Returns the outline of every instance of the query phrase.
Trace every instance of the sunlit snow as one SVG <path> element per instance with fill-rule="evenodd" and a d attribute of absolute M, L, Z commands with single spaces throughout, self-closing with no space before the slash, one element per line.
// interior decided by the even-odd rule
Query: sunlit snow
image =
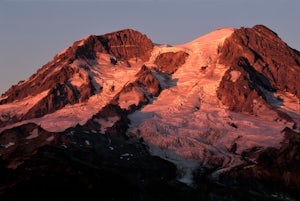
<path fill-rule="evenodd" d="M 279 147 L 283 137 L 282 130 L 286 127 L 295 127 L 292 122 L 278 118 L 277 113 L 265 106 L 260 99 L 254 99 L 253 106 L 256 112 L 252 115 L 231 112 L 219 101 L 216 92 L 224 73 L 231 67 L 222 65 L 218 61 L 219 50 L 225 39 L 233 33 L 234 29 L 230 28 L 220 29 L 198 38 L 189 43 L 172 46 L 162 45 L 154 47 L 151 57 L 145 64 L 149 67 L 155 69 L 154 61 L 160 53 L 184 51 L 189 54 L 185 64 L 178 69 L 174 74 L 168 75 L 153 71 L 154 76 L 159 80 L 163 90 L 159 96 L 152 99 L 150 103 L 129 116 L 131 123 L 127 134 L 142 137 L 153 155 L 157 155 L 176 164 L 181 173 L 178 179 L 185 183 L 192 184 L 192 170 L 202 164 L 221 167 L 216 173 L 222 172 L 242 163 L 241 152 L 254 147 Z M 68 82 L 78 89 L 82 86 L 88 84 L 89 78 L 97 92 L 86 101 L 72 105 L 68 105 L 57 111 L 39 118 L 27 120 L 7 127 L 6 128 L 30 122 L 34 122 L 49 131 L 58 132 L 79 124 L 83 125 L 113 99 L 121 90 L 127 84 L 136 80 L 136 75 L 144 63 L 139 60 L 130 60 L 131 67 L 120 61 L 115 65 L 111 64 L 111 55 L 99 53 L 96 60 L 86 60 L 80 59 L 76 60 L 70 65 L 76 73 Z M 296 129 L 300 130 L 300 104 L 298 98 L 286 92 L 279 92 L 272 94 L 266 91 L 266 97 L 268 102 L 278 109 L 290 115 L 298 126 Z M 40 95 L 0 106 L 0 117 L 2 122 L 7 121 L 14 116 L 20 116 L 25 113 L 40 100 L 47 95 L 48 91 L 44 91 Z M 121 109 L 129 109 L 130 105 L 138 105 L 141 97 L 138 91 L 133 90 L 127 93 L 121 93 L 118 100 Z M 94 120 L 100 124 L 100 132 L 104 133 L 108 128 L 113 126 L 120 117 L 95 118 Z M 238 71 L 230 71 L 230 82 L 236 82 L 242 74 Z M 26 139 L 32 139 L 38 136 L 38 131 L 34 129 Z M 50 136 L 46 141 L 53 141 L 55 136 Z M 80 41 L 78 45 L 83 45 L 86 38 Z M 55 73 L 61 68 L 56 68 L 51 74 Z M 231 150 L 232 146 L 236 144 L 236 150 Z M 120 155 L 123 158 L 131 155 Z M 85 144 L 90 145 L 89 140 Z"/>
<path fill-rule="evenodd" d="M 282 131 L 285 126 L 291 127 L 292 123 L 284 120 L 280 121 L 276 121 L 273 114 L 267 118 L 264 117 L 269 115 L 267 108 L 261 111 L 261 116 L 252 116 L 244 114 L 239 114 L 228 111 L 226 107 L 221 104 L 217 97 L 216 92 L 218 86 L 224 74 L 230 67 L 218 64 L 218 50 L 222 45 L 224 40 L 233 33 L 233 29 L 227 28 L 215 31 L 186 44 L 170 47 L 162 46 L 160 51 L 160 47 L 156 47 L 156 52 L 160 52 L 175 51 L 181 50 L 190 53 L 187 62 L 174 73 L 171 78 L 175 83 L 165 89 L 153 103 L 147 105 L 139 111 L 129 115 L 132 124 L 129 133 L 142 137 L 150 145 L 155 145 L 164 149 L 173 150 L 177 155 L 169 155 L 167 152 L 159 153 L 170 160 L 174 157 L 175 162 L 177 156 L 182 156 L 188 159 L 197 159 L 201 164 L 222 166 L 224 168 L 220 172 L 240 164 L 242 160 L 238 154 L 246 150 L 255 146 L 260 147 L 279 147 L 283 137 Z M 239 78 L 241 72 L 235 71 L 231 71 L 231 81 L 234 82 Z M 228 152 L 235 142 L 237 146 L 235 153 Z"/>
<path fill-rule="evenodd" d="M 41 93 L 35 96 L 29 96 L 24 99 L 20 101 L 15 101 L 11 103 L 0 105 L 0 120 L 4 122 L 5 122 L 11 119 L 12 118 L 18 118 L 22 117 L 22 115 L 26 114 L 30 109 L 48 94 L 49 90 L 46 90 Z"/>

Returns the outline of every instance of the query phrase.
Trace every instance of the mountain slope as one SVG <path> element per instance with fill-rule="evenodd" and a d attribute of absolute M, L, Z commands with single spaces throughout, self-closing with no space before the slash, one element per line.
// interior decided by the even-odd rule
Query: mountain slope
<path fill-rule="evenodd" d="M 144 35 L 136 31 L 130 29 L 98 36 L 88 36 L 81 40 L 76 42 L 70 47 L 55 56 L 53 60 L 44 66 L 35 74 L 25 81 L 17 83 L 19 85 L 12 86 L 7 92 L 3 94 L 0 103 L 8 104 L 13 102 L 17 102 L 21 105 L 26 105 L 23 100 L 30 96 L 38 97 L 31 101 L 35 103 L 20 115 L 14 115 L 13 112 L 7 111 L 5 115 L 10 117 L 5 121 L 1 120 L 3 124 L 8 124 L 12 122 L 44 116 L 46 114 L 52 113 L 60 109 L 69 104 L 73 105 L 77 103 L 87 102 L 92 95 L 99 94 L 103 94 L 107 96 L 107 87 L 114 87 L 117 91 L 119 85 L 124 85 L 127 81 L 121 78 L 123 75 L 114 72 L 117 71 L 124 72 L 128 75 L 136 72 L 129 69 L 127 73 L 125 69 L 131 65 L 131 61 L 133 65 L 147 59 L 150 55 L 152 48 L 152 42 Z M 41 98 L 40 93 L 46 94 Z M 14 104 L 7 106 L 12 107 Z"/>
<path fill-rule="evenodd" d="M 91 167 L 96 168 L 95 174 L 103 178 L 98 169 L 123 169 L 116 175 L 125 176 L 124 183 L 132 181 L 134 188 L 141 185 L 140 191 L 144 191 L 149 196 L 152 186 L 166 182 L 163 188 L 178 189 L 180 194 L 191 190 L 193 199 L 209 199 L 206 194 L 197 188 L 204 185 L 200 178 L 219 190 L 212 190 L 214 195 L 219 196 L 224 188 L 238 197 L 242 195 L 232 193 L 234 181 L 242 185 L 238 188 L 243 192 L 250 193 L 253 199 L 266 200 L 277 200 L 269 194 L 279 190 L 268 186 L 272 180 L 289 189 L 299 189 L 299 178 L 290 176 L 298 173 L 299 159 L 297 150 L 300 146 L 298 142 L 300 119 L 299 103 L 300 83 L 297 77 L 300 70 L 300 53 L 286 45 L 273 31 L 262 25 L 257 25 L 251 28 L 222 28 L 200 37 L 188 43 L 174 46 L 160 45 L 153 45 L 151 40 L 139 32 L 128 29 L 97 36 L 91 35 L 78 41 L 60 53 L 28 79 L 13 86 L 0 97 L 0 153 L 5 171 L 16 171 L 21 175 L 28 169 L 33 168 L 37 172 L 45 170 L 43 160 L 55 164 L 66 156 L 67 162 L 63 165 L 67 167 L 72 164 L 84 172 Z M 17 178 L 13 177 L 1 184 L 3 189 L 10 185 L 23 188 Z M 253 189 L 249 191 L 243 182 L 250 180 L 254 183 Z M 95 184 L 88 175 L 88 181 L 95 185 L 94 191 L 105 184 Z M 77 178 L 72 172 L 64 171 L 66 177 Z M 255 182 L 262 182 L 263 189 L 258 189 Z M 167 172 L 169 167 L 173 171 L 160 181 Z M 161 167 L 162 173 L 157 177 L 153 177 Z M 143 170 L 147 166 L 157 164 L 157 169 L 153 167 Z M 197 186 L 196 190 L 184 185 Z M 258 194 L 252 195 L 252 190 Z M 91 158 L 84 157 L 91 154 Z"/>

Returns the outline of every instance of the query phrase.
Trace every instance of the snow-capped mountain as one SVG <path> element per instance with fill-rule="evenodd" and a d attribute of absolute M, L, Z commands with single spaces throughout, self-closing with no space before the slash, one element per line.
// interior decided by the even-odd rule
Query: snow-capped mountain
<path fill-rule="evenodd" d="M 0 97 L 0 153 L 5 171 L 18 171 L 21 176 L 26 169 L 33 169 L 38 172 L 48 170 L 44 166 L 34 165 L 50 158 L 59 161 L 65 157 L 73 163 L 73 157 L 89 167 L 119 169 L 126 169 L 120 175 L 126 174 L 133 183 L 141 186 L 143 192 L 151 193 L 150 186 L 176 180 L 176 185 L 165 187 L 179 190 L 183 194 L 187 192 L 180 185 L 201 186 L 199 179 L 206 175 L 214 182 L 218 181 L 228 187 L 229 181 L 252 178 L 265 181 L 275 181 L 288 188 L 299 188 L 300 118 L 300 78 L 300 52 L 291 48 L 272 31 L 263 25 L 257 25 L 251 28 L 221 28 L 185 44 L 175 45 L 154 45 L 147 36 L 135 30 L 127 29 L 98 36 L 92 35 L 83 38 L 61 52 L 29 78 L 13 86 Z M 25 188 L 15 178 L 8 178 L 1 186 L 17 186 L 13 189 Z M 261 199 L 277 199 L 276 196 L 283 196 L 279 194 L 265 195 Z M 11 196 L 10 192 L 3 191 L 4 196 Z M 102 176 L 96 171 L 97 178 L 101 180 Z M 220 191 L 212 193 L 216 196 L 220 196 Z M 150 164 L 158 167 L 150 167 L 144 168 Z M 129 171 L 134 166 L 136 172 Z M 286 194 L 286 199 L 294 199 Z M 149 180 L 152 174 L 158 175 Z M 85 158 L 89 153 L 91 158 Z"/>

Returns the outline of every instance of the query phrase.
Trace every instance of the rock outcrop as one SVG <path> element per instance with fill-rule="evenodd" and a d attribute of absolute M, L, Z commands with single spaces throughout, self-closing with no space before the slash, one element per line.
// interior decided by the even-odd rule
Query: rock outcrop
<path fill-rule="evenodd" d="M 154 63 L 158 66 L 158 70 L 162 72 L 171 74 L 175 72 L 178 68 L 184 64 L 188 56 L 188 53 L 181 51 L 177 51 L 179 52 L 168 52 L 160 54 L 155 60 Z"/>
<path fill-rule="evenodd" d="M 265 93 L 263 90 L 268 91 L 272 93 L 278 90 L 290 92 L 299 98 L 300 96 L 300 81 L 297 76 L 300 72 L 300 53 L 297 51 L 291 48 L 278 37 L 277 34 L 266 27 L 261 25 L 257 25 L 252 28 L 242 28 L 235 30 L 233 34 L 228 38 L 225 41 L 219 52 L 220 54 L 220 63 L 230 67 L 223 78 L 218 89 L 218 98 L 233 111 L 244 111 L 251 112 L 252 108 L 251 105 L 254 99 L 262 97 L 266 100 Z"/>
<path fill-rule="evenodd" d="M 54 57 L 53 61 L 50 62 L 37 71 L 37 73 L 32 76 L 27 80 L 11 87 L 7 92 L 3 94 L 3 97 L 8 96 L 0 102 L 2 104 L 22 99 L 28 96 L 38 94 L 45 90 L 56 88 L 56 84 L 66 85 L 75 73 L 78 73 L 79 69 L 73 68 L 70 66 L 77 59 L 84 59 L 91 60 L 97 58 L 97 53 L 105 53 L 110 54 L 120 60 L 139 59 L 146 61 L 150 56 L 153 46 L 152 41 L 144 35 L 137 31 L 128 29 L 98 36 L 91 35 L 86 38 L 76 42 L 70 47 L 58 55 Z M 83 101 L 87 98 L 85 97 L 93 94 L 93 90 L 91 88 L 88 94 L 81 94 Z M 89 66 L 77 66 L 80 68 L 84 68 L 88 71 Z M 82 92 L 78 89 L 79 92 Z"/>
<path fill-rule="evenodd" d="M 102 53 L 111 55 L 112 63 L 115 64 L 119 61 L 125 62 L 130 66 L 129 60 L 132 59 L 145 61 L 149 59 L 153 46 L 152 41 L 144 35 L 137 31 L 129 29 L 118 31 L 99 36 L 91 35 L 76 42 L 70 47 L 66 49 L 59 54 L 55 56 L 53 60 L 45 65 L 26 81 L 21 82 L 17 85 L 12 86 L 7 92 L 2 95 L 7 98 L 1 99 L 0 104 L 12 103 L 14 101 L 18 101 L 30 96 L 35 96 L 49 89 L 49 93 L 36 104 L 26 113 L 12 121 L 3 123 L 3 125 L 31 118 L 37 118 L 56 111 L 68 104 L 73 104 L 87 101 L 89 97 L 101 91 L 101 86 L 98 86 L 93 77 L 93 73 L 91 67 L 96 64 L 98 59 L 97 54 Z M 75 77 L 73 76 L 78 76 L 82 80 L 79 86 L 73 84 L 71 80 Z M 148 80 L 150 79 L 148 75 Z"/>

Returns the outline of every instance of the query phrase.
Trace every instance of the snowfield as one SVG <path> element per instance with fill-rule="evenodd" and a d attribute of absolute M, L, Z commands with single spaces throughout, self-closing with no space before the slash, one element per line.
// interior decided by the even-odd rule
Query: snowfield
<path fill-rule="evenodd" d="M 267 108 L 258 100 L 254 100 L 253 104 L 255 108 L 256 114 L 252 115 L 231 112 L 221 103 L 217 97 L 216 91 L 224 74 L 230 67 L 219 64 L 218 59 L 219 50 L 225 39 L 233 33 L 234 29 L 226 28 L 214 31 L 189 43 L 173 46 L 162 45 L 155 46 L 149 61 L 144 63 L 140 60 L 130 60 L 131 68 L 119 61 L 116 66 L 110 63 L 110 55 L 104 54 L 98 54 L 96 60 L 78 60 L 70 65 L 77 73 L 69 80 L 72 85 L 78 88 L 87 84 L 88 77 L 92 78 L 94 87 L 97 93 L 84 102 L 72 105 L 68 105 L 57 111 L 39 118 L 27 120 L 1 128 L 0 132 L 8 128 L 30 122 L 36 123 L 46 130 L 53 132 L 59 132 L 78 124 L 83 125 L 94 115 L 98 112 L 116 96 L 126 84 L 136 80 L 136 75 L 144 64 L 149 67 L 155 69 L 154 61 L 160 53 L 184 51 L 189 54 L 185 63 L 172 76 L 157 72 L 152 72 L 159 81 L 163 89 L 159 96 L 154 98 L 143 108 L 129 115 L 131 123 L 127 134 L 144 139 L 153 155 L 157 155 L 176 164 L 181 173 L 179 180 L 188 184 L 192 184 L 192 170 L 201 165 L 219 167 L 216 175 L 220 172 L 225 171 L 242 163 L 241 153 L 252 148 L 279 147 L 283 137 L 282 130 L 286 127 L 293 127 L 299 131 L 300 119 L 299 100 L 294 96 L 285 92 L 279 92 L 275 95 L 277 99 L 270 95 L 267 101 L 292 117 L 295 122 L 289 122 L 279 118 L 274 111 Z M 0 105 L 0 119 L 3 123 L 10 118 L 24 114 L 40 100 L 47 95 L 48 90 L 35 97 L 29 97 L 21 101 Z M 119 98 L 119 104 L 122 109 L 127 109 L 133 104 L 138 105 L 140 93 L 133 91 L 122 93 Z M 105 119 L 94 119 L 101 125 L 100 132 L 105 133 L 106 129 L 113 126 L 120 117 L 112 117 Z M 238 71 L 230 71 L 231 82 L 236 82 L 242 72 Z M 32 139 L 38 137 L 38 131 L 33 131 L 26 139 Z M 80 66 L 85 66 L 89 68 L 88 73 Z M 65 53 L 68 49 L 61 51 L 58 56 Z M 82 45 L 85 39 L 78 44 Z M 54 140 L 49 137 L 48 141 Z M 4 147 L 13 146 L 8 144 Z M 85 143 L 90 145 L 90 141 Z"/>
<path fill-rule="evenodd" d="M 273 118 L 277 116 L 274 112 L 262 107 L 258 99 L 255 104 L 260 105 L 260 113 L 256 116 L 236 113 L 228 111 L 219 101 L 216 94 L 216 90 L 224 74 L 230 68 L 219 64 L 217 59 L 218 49 L 226 38 L 232 34 L 233 29 L 226 28 L 221 29 L 199 38 L 189 43 L 173 47 L 169 47 L 163 46 L 161 50 L 157 47 L 156 52 L 168 52 L 168 47 L 171 52 L 177 50 L 186 51 L 189 55 L 187 62 L 174 73 L 171 78 L 174 83 L 164 83 L 164 90 L 152 103 L 147 105 L 139 111 L 129 115 L 131 122 L 131 127 L 128 132 L 138 137 L 142 137 L 149 146 L 153 154 L 158 155 L 173 162 L 182 168 L 182 161 L 189 167 L 194 164 L 194 160 L 203 165 L 210 165 L 222 167 L 219 171 L 225 171 L 233 167 L 242 163 L 241 153 L 253 147 L 279 147 L 283 137 L 282 130 L 286 127 L 292 127 L 293 123 L 282 120 L 277 120 Z M 294 111 L 295 118 L 299 120 L 299 113 L 295 112 L 297 101 L 286 98 L 282 98 L 286 104 L 280 109 Z M 231 81 L 235 82 L 241 74 L 239 71 L 231 71 Z M 189 182 L 189 176 L 185 176 L 184 181 Z M 158 151 L 157 147 L 163 148 Z M 235 150 L 231 149 L 236 146 Z M 185 158 L 180 160 L 177 158 Z M 185 175 L 189 175 L 188 171 Z"/>

